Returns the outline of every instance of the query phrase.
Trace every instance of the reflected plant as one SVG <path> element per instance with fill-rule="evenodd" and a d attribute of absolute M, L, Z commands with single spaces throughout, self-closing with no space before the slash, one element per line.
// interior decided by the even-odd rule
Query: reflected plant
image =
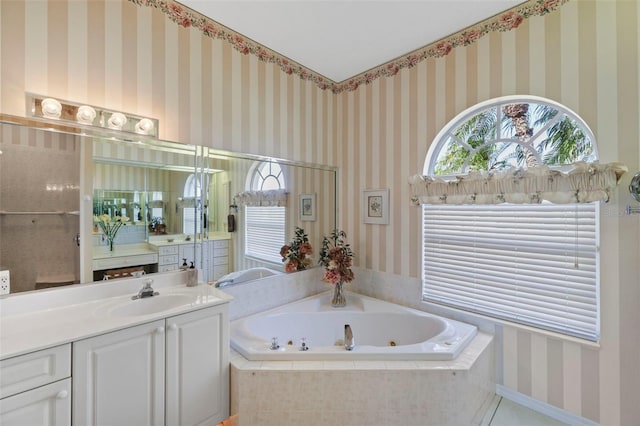
<path fill-rule="evenodd" d="M 99 216 L 94 216 L 94 223 L 98 225 L 105 236 L 107 240 L 111 251 L 113 250 L 113 243 L 115 239 L 116 235 L 120 228 L 126 224 L 130 219 L 125 216 L 117 216 L 113 219 L 108 214 L 104 214 Z"/>
<path fill-rule="evenodd" d="M 311 266 L 312 262 L 311 258 L 308 256 L 313 253 L 311 244 L 309 243 L 308 236 L 302 228 L 296 226 L 294 238 L 289 244 L 285 245 L 281 248 L 280 253 L 286 272 L 292 272 L 304 270 Z"/>

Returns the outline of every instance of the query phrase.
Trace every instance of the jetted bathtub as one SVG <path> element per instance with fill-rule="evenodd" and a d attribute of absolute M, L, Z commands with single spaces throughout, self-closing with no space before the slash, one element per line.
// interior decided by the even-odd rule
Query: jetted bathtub
<path fill-rule="evenodd" d="M 230 328 L 231 346 L 249 360 L 411 360 L 450 360 L 455 358 L 476 335 L 477 328 L 471 325 L 358 294 L 347 292 L 347 307 L 335 308 L 330 305 L 331 291 L 233 321 Z M 345 324 L 350 324 L 355 343 L 354 349 L 348 352 L 344 346 Z"/>

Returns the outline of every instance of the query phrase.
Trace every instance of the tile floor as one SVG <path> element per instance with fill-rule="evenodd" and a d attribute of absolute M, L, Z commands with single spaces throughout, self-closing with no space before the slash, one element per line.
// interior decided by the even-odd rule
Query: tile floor
<path fill-rule="evenodd" d="M 481 426 L 562 426 L 566 424 L 530 409 L 513 402 L 507 399 L 496 396 L 485 416 Z"/>

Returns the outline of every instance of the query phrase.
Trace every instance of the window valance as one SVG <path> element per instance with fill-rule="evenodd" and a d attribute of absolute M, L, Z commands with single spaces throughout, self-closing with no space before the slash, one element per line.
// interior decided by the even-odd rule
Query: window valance
<path fill-rule="evenodd" d="M 540 203 L 545 200 L 556 204 L 583 203 L 597 201 L 609 201 L 610 192 L 614 189 L 622 175 L 629 170 L 623 163 L 600 164 L 596 163 L 577 162 L 554 169 L 546 165 L 527 168 L 511 168 L 499 171 L 473 172 L 465 175 L 451 176 L 429 176 L 415 175 L 409 178 L 412 195 L 411 200 L 414 205 L 429 204 L 497 204 L 504 203 L 525 204 Z"/>
<path fill-rule="evenodd" d="M 287 203 L 287 197 L 288 193 L 282 189 L 277 190 L 255 191 L 245 191 L 237 194 L 234 198 L 236 204 L 247 206 L 271 206 L 286 207 Z"/>

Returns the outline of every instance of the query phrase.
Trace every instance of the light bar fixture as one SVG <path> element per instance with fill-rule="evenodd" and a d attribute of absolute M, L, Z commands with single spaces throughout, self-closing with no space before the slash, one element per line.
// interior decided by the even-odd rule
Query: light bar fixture
<path fill-rule="evenodd" d="M 27 116 L 40 119 L 60 121 L 88 126 L 132 133 L 147 136 L 158 137 L 158 120 L 127 113 L 55 98 L 30 93 L 26 93 L 26 110 Z"/>

